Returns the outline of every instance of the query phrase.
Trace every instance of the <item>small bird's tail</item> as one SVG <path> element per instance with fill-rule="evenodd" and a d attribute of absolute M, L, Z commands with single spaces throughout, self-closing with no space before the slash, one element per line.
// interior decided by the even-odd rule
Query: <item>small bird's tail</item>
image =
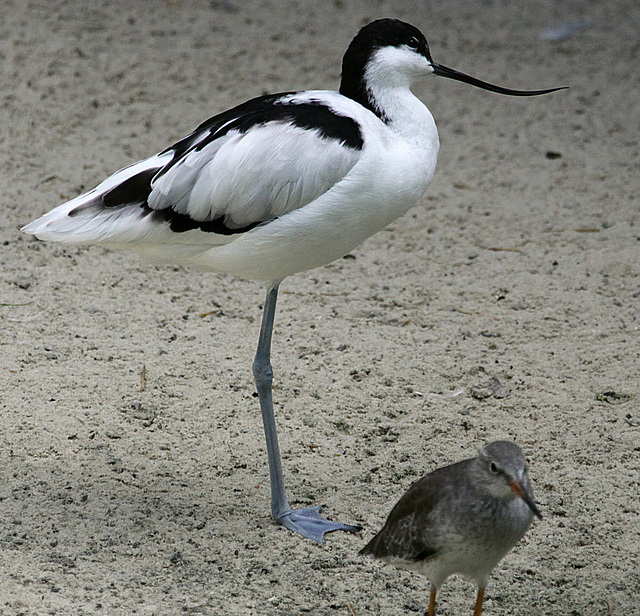
<path fill-rule="evenodd" d="M 161 154 L 139 162 L 122 169 L 105 180 L 95 188 L 61 205 L 23 227 L 22 231 L 35 236 L 42 240 L 69 243 L 115 243 L 120 244 L 139 241 L 145 234 L 147 226 L 143 221 L 151 212 L 147 206 L 147 198 L 151 190 L 151 181 L 158 170 L 162 168 L 171 154 Z"/>
<path fill-rule="evenodd" d="M 376 552 L 376 545 L 379 538 L 379 534 L 377 534 L 359 551 L 359 555 L 374 555 Z"/>

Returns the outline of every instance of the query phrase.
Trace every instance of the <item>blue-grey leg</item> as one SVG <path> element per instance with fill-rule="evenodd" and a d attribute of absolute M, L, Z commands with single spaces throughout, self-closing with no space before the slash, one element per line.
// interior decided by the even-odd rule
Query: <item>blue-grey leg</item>
<path fill-rule="evenodd" d="M 287 500 L 284 483 L 272 399 L 272 379 L 273 375 L 270 359 L 271 341 L 277 300 L 278 284 L 268 289 L 265 301 L 258 345 L 253 365 L 253 371 L 261 408 L 266 442 L 270 475 L 271 493 L 271 511 L 274 518 L 289 529 L 318 542 L 324 543 L 324 533 L 340 530 L 351 532 L 358 532 L 362 527 L 329 521 L 319 515 L 322 506 L 292 510 Z"/>

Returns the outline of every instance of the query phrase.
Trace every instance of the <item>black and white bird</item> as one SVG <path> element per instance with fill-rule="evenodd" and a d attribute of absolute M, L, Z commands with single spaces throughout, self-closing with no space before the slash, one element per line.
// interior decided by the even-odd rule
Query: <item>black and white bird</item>
<path fill-rule="evenodd" d="M 292 510 L 286 498 L 271 397 L 270 347 L 278 287 L 286 276 L 328 263 L 343 256 L 412 207 L 425 191 L 434 173 L 440 143 L 432 114 L 409 90 L 414 80 L 433 74 L 454 79 L 506 95 L 531 96 L 558 90 L 518 91 L 491 85 L 433 62 L 424 34 L 414 27 L 398 20 L 382 19 L 363 27 L 350 44 L 343 59 L 340 89 L 293 92 L 257 97 L 205 121 L 192 133 L 155 156 L 123 168 L 90 191 L 58 207 L 22 228 L 26 232 L 46 241 L 99 244 L 136 251 L 153 260 L 225 272 L 265 282 L 267 290 L 259 341 L 253 369 L 262 411 L 270 467 L 272 515 L 285 526 L 319 542 L 326 532 L 337 530 L 355 531 L 357 527 L 331 522 L 319 516 L 319 507 Z"/>
<path fill-rule="evenodd" d="M 435 616 L 436 593 L 444 581 L 454 573 L 471 578 L 479 586 L 473 616 L 481 616 L 486 584 L 492 571 L 500 561 L 524 535 L 530 526 L 533 516 L 542 517 L 535 503 L 523 453 L 514 442 L 497 441 L 484 447 L 477 456 L 436 470 L 414 483 L 393 508 L 383 528 L 360 552 L 401 568 L 423 574 L 431 583 L 430 602 L 425 616 Z"/>

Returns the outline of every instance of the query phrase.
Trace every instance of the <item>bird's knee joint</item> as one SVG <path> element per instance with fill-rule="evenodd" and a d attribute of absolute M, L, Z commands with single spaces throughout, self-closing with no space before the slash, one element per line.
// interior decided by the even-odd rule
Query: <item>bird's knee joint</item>
<path fill-rule="evenodd" d="M 253 368 L 253 373 L 256 384 L 257 387 L 266 386 L 270 386 L 272 382 L 273 378 L 273 372 L 272 368 L 270 364 L 265 364 L 260 362 L 254 361 Z"/>

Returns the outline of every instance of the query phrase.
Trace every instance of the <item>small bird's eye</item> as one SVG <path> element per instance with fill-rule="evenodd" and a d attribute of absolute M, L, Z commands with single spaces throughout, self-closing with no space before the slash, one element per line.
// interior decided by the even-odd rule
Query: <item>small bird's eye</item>
<path fill-rule="evenodd" d="M 416 37 L 412 37 L 408 40 L 407 45 L 408 47 L 414 49 L 418 49 L 419 45 L 419 41 Z"/>
<path fill-rule="evenodd" d="M 493 462 L 491 462 L 490 465 L 490 469 L 491 473 L 496 474 L 499 472 L 499 469 L 497 465 Z"/>

